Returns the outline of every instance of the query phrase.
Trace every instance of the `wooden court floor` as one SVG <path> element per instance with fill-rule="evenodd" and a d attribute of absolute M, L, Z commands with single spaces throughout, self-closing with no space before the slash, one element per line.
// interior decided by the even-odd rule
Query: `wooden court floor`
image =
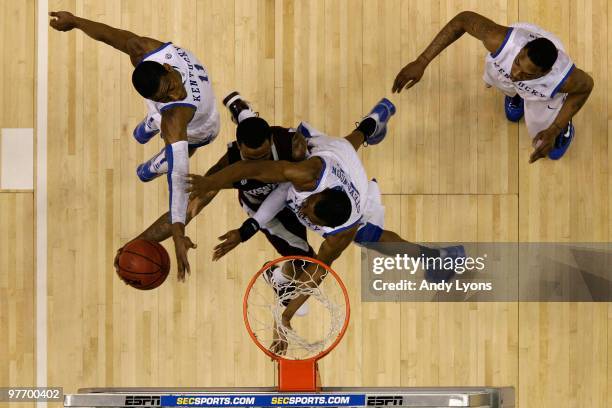
<path fill-rule="evenodd" d="M 48 0 L 50 10 L 61 9 L 165 41 L 171 41 L 193 51 L 209 68 L 222 118 L 222 130 L 216 142 L 198 152 L 191 161 L 191 170 L 204 173 L 223 153 L 235 130 L 219 101 L 230 91 L 239 90 L 271 124 L 293 126 L 304 119 L 331 135 L 344 135 L 381 96 L 389 96 L 395 74 L 424 48 L 443 25 L 459 11 L 472 9 L 506 25 L 520 20 L 536 23 L 559 35 L 577 65 L 594 77 L 595 90 L 575 121 L 577 136 L 567 156 L 558 162 L 540 161 L 529 166 L 530 140 L 524 125 L 505 121 L 501 96 L 481 81 L 485 50 L 475 39 L 462 38 L 431 64 L 420 84 L 392 99 L 398 108 L 385 142 L 361 151 L 369 176 L 377 178 L 384 194 L 387 226 L 413 241 L 562 242 L 609 242 L 612 237 L 612 142 L 612 67 L 612 4 L 605 0 L 294 0 L 87 0 Z M 241 305 L 245 285 L 257 266 L 276 255 L 259 235 L 216 264 L 209 260 L 218 235 L 241 224 L 243 216 L 233 191 L 222 192 L 187 230 L 199 247 L 190 254 L 192 274 L 184 285 L 176 282 L 174 269 L 168 282 L 154 292 L 137 292 L 118 281 L 111 264 L 116 250 L 167 209 L 167 188 L 163 179 L 145 185 L 136 178 L 135 167 L 163 147 L 160 140 L 141 146 L 130 135 L 144 114 L 144 104 L 130 85 L 131 66 L 126 56 L 79 33 L 48 32 L 48 165 L 46 169 L 48 196 L 48 259 L 35 259 L 36 191 L 0 191 L 0 386 L 36 384 L 35 338 L 43 333 L 35 327 L 35 262 L 46 262 L 48 271 L 47 308 L 47 382 L 71 392 L 82 386 L 261 386 L 274 384 L 274 366 L 250 341 L 242 324 Z M 608 303 L 360 303 L 360 251 L 352 246 L 334 266 L 351 291 L 352 320 L 344 342 L 321 363 L 325 386 L 515 386 L 520 407 L 610 407 L 612 402 L 612 306 Z M 36 98 L 36 0 L 0 0 L 0 128 L 35 128 Z"/>

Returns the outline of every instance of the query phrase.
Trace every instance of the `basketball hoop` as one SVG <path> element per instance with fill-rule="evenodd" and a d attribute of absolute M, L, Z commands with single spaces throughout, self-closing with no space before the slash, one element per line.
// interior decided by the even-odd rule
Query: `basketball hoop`
<path fill-rule="evenodd" d="M 316 391 L 320 389 L 320 382 L 317 361 L 325 356 L 339 343 L 347 329 L 350 316 L 350 306 L 347 290 L 339 276 L 328 266 L 316 259 L 298 256 L 286 256 L 267 263 L 253 276 L 247 287 L 243 303 L 243 314 L 245 325 L 251 338 L 263 352 L 278 363 L 278 391 Z M 304 296 L 309 297 L 287 326 L 283 321 L 283 311 L 290 302 Z M 280 354 L 269 349 L 272 343 L 281 345 L 284 352 Z M 303 317 L 306 306 L 310 309 L 307 316 Z"/>

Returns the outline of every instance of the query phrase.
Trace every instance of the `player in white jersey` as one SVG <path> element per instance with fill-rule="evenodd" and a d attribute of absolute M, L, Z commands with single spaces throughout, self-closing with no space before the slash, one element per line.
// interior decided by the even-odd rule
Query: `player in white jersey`
<path fill-rule="evenodd" d="M 329 137 L 314 129 L 309 124 L 301 123 L 296 130 L 293 143 L 305 145 L 303 161 L 292 162 L 280 160 L 274 161 L 239 161 L 207 177 L 189 175 L 193 199 L 205 197 L 212 191 L 230 188 L 237 182 L 247 178 L 269 183 L 282 183 L 266 198 L 257 211 L 240 229 L 248 228 L 249 222 L 256 229 L 265 224 L 286 206 L 291 209 L 301 223 L 325 238 L 314 257 L 328 265 L 332 264 L 352 242 L 365 246 L 372 244 L 389 242 L 402 243 L 402 252 L 410 257 L 447 258 L 465 258 L 464 246 L 456 246 L 439 249 L 430 248 L 408 242 L 394 232 L 384 229 L 384 208 L 381 201 L 381 195 L 375 180 L 369 181 L 356 150 L 363 144 L 377 144 L 385 138 L 388 119 L 396 112 L 393 104 L 385 98 L 378 103 L 366 118 L 361 121 L 356 131 L 344 138 Z M 306 300 L 308 296 L 300 296 L 290 301 L 283 313 L 283 318 L 287 323 Z M 454 274 L 453 270 L 442 270 L 433 268 L 426 270 L 426 278 L 431 281 L 448 281 Z M 224 235 L 226 239 L 240 243 L 240 230 L 234 230 Z M 287 343 L 280 340 L 273 347 L 276 352 L 282 352 Z M 313 280 L 323 279 L 315 273 Z M 226 254 L 216 251 L 217 258 Z M 385 249 L 377 246 L 378 251 Z"/>
<path fill-rule="evenodd" d="M 139 94 L 145 98 L 148 113 L 144 120 L 135 127 L 133 135 L 140 144 L 146 143 L 160 132 L 166 146 L 152 158 L 137 167 L 137 175 L 144 183 L 166 173 L 170 194 L 169 214 L 175 246 L 179 280 L 184 280 L 185 271 L 189 273 L 187 250 L 196 246 L 184 234 L 188 197 L 185 188 L 185 178 L 189 170 L 189 158 L 197 148 L 212 142 L 219 132 L 220 121 L 208 72 L 192 53 L 171 43 L 164 43 L 155 39 L 139 36 L 133 33 L 79 17 L 65 11 L 50 12 L 50 26 L 59 31 L 68 31 L 77 28 L 95 40 L 101 41 L 127 54 L 135 68 L 132 77 L 132 83 Z"/>
<path fill-rule="evenodd" d="M 292 162 L 283 160 L 240 161 L 207 176 L 189 175 L 193 199 L 204 198 L 212 191 L 230 188 L 246 178 L 268 183 L 279 183 L 242 228 L 252 222 L 255 230 L 265 225 L 286 206 L 294 213 L 302 224 L 326 238 L 315 257 L 330 265 L 352 241 L 362 245 L 380 242 L 406 242 L 409 254 L 417 256 L 423 252 L 424 247 L 408 243 L 392 231 L 384 230 L 384 208 L 377 182 L 373 180 L 369 181 L 357 152 L 362 144 L 377 144 L 385 138 L 386 125 L 396 108 L 385 98 L 378 103 L 367 117 L 362 120 L 357 129 L 345 138 L 329 137 L 316 130 L 306 123 L 302 123 L 294 130 L 293 147 L 296 156 L 303 150 L 303 156 Z M 240 242 L 240 230 L 233 230 L 230 240 Z M 226 255 L 225 251 L 216 253 L 217 258 Z"/>
<path fill-rule="evenodd" d="M 251 162 L 243 161 L 228 166 L 212 175 L 206 177 L 190 175 L 193 193 L 193 198 L 204 197 L 211 191 L 230 188 L 237 182 L 246 178 L 280 184 L 264 201 L 252 217 L 258 228 L 264 225 L 286 206 L 294 213 L 302 224 L 323 236 L 325 240 L 315 257 L 330 265 L 352 241 L 367 242 L 385 241 L 392 236 L 395 243 L 397 235 L 389 231 L 385 234 L 383 228 L 384 211 L 376 181 L 369 181 L 356 151 L 363 143 L 376 144 L 382 140 L 386 131 L 386 123 L 396 109 L 388 99 L 383 99 L 373 110 L 367 119 L 361 122 L 357 130 L 345 138 L 334 138 L 324 135 L 303 122 L 295 130 L 294 140 L 295 150 L 303 150 L 303 160 L 292 162 L 280 160 Z M 299 148 L 300 143 L 305 145 L 304 149 Z"/>
<path fill-rule="evenodd" d="M 416 60 L 406 65 L 398 74 L 392 88 L 395 93 L 409 88 L 419 81 L 429 63 L 442 51 L 466 32 L 483 42 L 489 53 L 486 57 L 484 79 L 487 85 L 500 89 L 505 95 L 505 109 L 507 118 L 517 123 L 524 114 L 527 127 L 533 141 L 534 150 L 529 158 L 531 163 L 546 156 L 554 160 L 561 158 L 566 151 L 574 136 L 574 129 L 571 119 L 581 108 L 588 98 L 593 87 L 593 79 L 574 65 L 558 38 L 533 24 L 518 23 L 509 27 L 500 25 L 477 13 L 465 11 L 455 16 L 438 34 L 431 43 Z"/>

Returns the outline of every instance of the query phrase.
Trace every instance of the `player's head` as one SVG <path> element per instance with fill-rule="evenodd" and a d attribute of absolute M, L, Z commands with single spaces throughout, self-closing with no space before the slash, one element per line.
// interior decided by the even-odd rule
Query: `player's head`
<path fill-rule="evenodd" d="M 326 189 L 319 193 L 313 194 L 305 200 L 300 210 L 303 214 L 309 218 L 313 224 L 330 227 L 335 227 L 344 224 L 350 217 L 352 209 L 351 202 L 347 194 L 342 189 Z"/>
<path fill-rule="evenodd" d="M 241 121 L 238 125 L 236 131 L 236 139 L 243 159 L 248 160 L 266 160 L 271 158 L 272 135 L 270 127 L 264 119 L 257 117 L 250 117 Z"/>
<path fill-rule="evenodd" d="M 143 61 L 135 67 L 132 77 L 132 83 L 140 95 L 147 99 L 162 103 L 177 101 L 184 99 L 187 95 L 180 73 L 176 71 L 168 64 L 162 64 L 152 61 Z"/>
<path fill-rule="evenodd" d="M 533 40 L 529 42 L 523 47 L 514 60 L 512 65 L 511 72 L 512 80 L 517 81 L 523 81 L 538 78 L 548 73 L 557 59 L 558 51 L 555 45 L 548 39 L 542 37 Z"/>

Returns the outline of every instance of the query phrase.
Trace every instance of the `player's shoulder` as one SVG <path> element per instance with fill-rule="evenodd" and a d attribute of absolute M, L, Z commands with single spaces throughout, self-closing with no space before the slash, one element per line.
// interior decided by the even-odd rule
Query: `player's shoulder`
<path fill-rule="evenodd" d="M 133 61 L 141 62 L 145 58 L 155 52 L 170 44 L 152 38 L 146 37 L 134 36 L 128 40 L 126 44 L 128 52 Z"/>
<path fill-rule="evenodd" d="M 280 161 L 276 163 L 280 164 L 279 170 L 282 171 L 287 180 L 293 184 L 296 189 L 301 190 L 314 190 L 325 170 L 326 166 L 323 160 L 318 157 L 314 156 L 299 162 Z"/>
<path fill-rule="evenodd" d="M 580 69 L 576 67 L 572 64 L 566 75 L 563 80 L 562 85 L 559 91 L 563 93 L 577 93 L 590 92 L 594 86 L 594 82 L 592 77 L 587 73 Z"/>
<path fill-rule="evenodd" d="M 276 125 L 270 126 L 270 128 L 273 135 L 285 136 L 288 135 L 295 133 L 295 129 L 289 128 L 284 127 Z"/>
<path fill-rule="evenodd" d="M 184 101 L 174 102 L 165 105 L 160 108 L 162 119 L 162 127 L 179 128 L 185 128 L 193 118 L 197 110 L 197 106 L 191 103 Z"/>
<path fill-rule="evenodd" d="M 320 180 L 328 167 L 326 158 L 322 156 L 311 156 L 311 157 L 301 162 L 299 162 L 305 175 L 308 179 L 312 181 L 316 181 Z"/>
<path fill-rule="evenodd" d="M 242 159 L 238 145 L 236 141 L 232 141 L 227 144 L 227 153 L 226 153 L 229 163 L 234 163 L 239 161 L 242 160 Z"/>
<path fill-rule="evenodd" d="M 286 141 L 291 141 L 293 134 L 295 134 L 295 130 L 292 129 L 279 126 L 270 126 L 270 131 L 275 142 L 277 141 L 281 142 Z"/>
<path fill-rule="evenodd" d="M 292 160 L 292 149 L 293 151 L 292 143 L 293 135 L 296 133 L 290 129 L 279 126 L 271 126 L 270 128 L 273 142 L 280 160 Z"/>
<path fill-rule="evenodd" d="M 512 31 L 509 27 L 499 24 L 485 16 L 470 10 L 461 11 L 457 16 L 458 20 L 461 22 L 465 30 L 473 36 L 481 41 L 490 53 L 494 53 L 499 51 L 503 46 L 508 36 Z"/>

